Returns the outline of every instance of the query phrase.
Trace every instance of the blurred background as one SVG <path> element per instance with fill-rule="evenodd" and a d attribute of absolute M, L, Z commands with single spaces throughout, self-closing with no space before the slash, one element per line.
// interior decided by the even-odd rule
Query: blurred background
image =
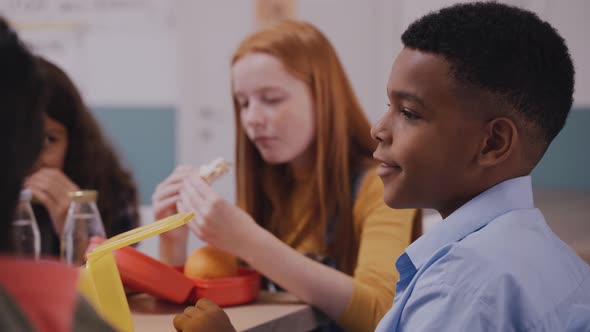
<path fill-rule="evenodd" d="M 142 206 L 142 223 L 153 221 L 150 208 L 151 195 L 156 185 L 168 175 L 177 164 L 200 165 L 220 156 L 233 161 L 234 127 L 230 90 L 230 57 L 240 40 L 260 25 L 278 17 L 290 17 L 309 21 L 321 29 L 334 45 L 370 120 L 374 121 L 385 111 L 387 102 L 385 87 L 394 57 L 401 49 L 400 36 L 410 22 L 428 12 L 459 1 L 437 0 L 180 0 L 0 0 L 0 13 L 9 19 L 33 49 L 59 65 L 74 79 L 88 104 L 135 178 L 139 188 Z M 557 234 L 568 243 L 586 260 L 590 261 L 590 110 L 590 45 L 587 34 L 590 30 L 590 0 L 514 0 L 505 2 L 532 10 L 556 27 L 567 42 L 576 67 L 576 88 L 574 105 L 565 128 L 553 143 L 533 174 L 536 202 Z M 233 172 L 213 186 L 226 198 L 234 200 Z M 153 256 L 157 255 L 157 237 L 141 243 L 140 249 Z M 426 211 L 425 224 L 426 229 L 441 219 L 435 211 Z M 200 244 L 193 236 L 190 246 L 194 248 Z"/>

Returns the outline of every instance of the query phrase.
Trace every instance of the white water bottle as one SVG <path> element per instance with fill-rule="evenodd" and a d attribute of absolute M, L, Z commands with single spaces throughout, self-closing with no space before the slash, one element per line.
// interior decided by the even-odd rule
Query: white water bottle
<path fill-rule="evenodd" d="M 14 253 L 16 256 L 25 257 L 33 259 L 38 259 L 40 255 L 41 242 L 39 230 L 31 205 L 32 193 L 30 189 L 25 189 L 21 191 L 17 208 L 13 219 L 11 228 Z"/>
<path fill-rule="evenodd" d="M 97 192 L 93 190 L 83 190 L 68 193 L 71 200 L 64 227 L 61 245 L 61 254 L 62 258 L 68 265 L 80 266 L 84 264 L 86 251 L 90 243 L 90 239 L 94 236 L 106 237 L 103 223 L 96 204 Z"/>

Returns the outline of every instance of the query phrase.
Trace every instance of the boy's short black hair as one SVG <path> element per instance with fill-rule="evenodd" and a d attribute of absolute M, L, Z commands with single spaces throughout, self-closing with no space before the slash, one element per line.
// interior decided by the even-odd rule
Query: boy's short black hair
<path fill-rule="evenodd" d="M 42 91 L 39 74 L 34 58 L 5 20 L 0 16 L 0 131 L 2 138 L 0 145 L 0 155 L 2 159 L 0 166 L 0 252 L 11 252 L 11 234 L 12 220 L 19 194 L 24 178 L 31 169 L 38 156 L 42 146 L 43 134 L 40 99 Z"/>
<path fill-rule="evenodd" d="M 402 35 L 402 41 L 405 47 L 442 56 L 449 62 L 452 75 L 459 85 L 478 88 L 491 94 L 504 109 L 517 111 L 514 115 L 524 120 L 521 126 L 533 141 L 537 148 L 531 147 L 536 152 L 531 156 L 533 164 L 537 163 L 550 143 L 563 127 L 573 102 L 574 80 L 574 67 L 567 47 L 564 40 L 550 24 L 541 20 L 535 13 L 515 7 L 493 2 L 476 2 L 472 3 L 454 5 L 429 14 L 412 23 Z"/>

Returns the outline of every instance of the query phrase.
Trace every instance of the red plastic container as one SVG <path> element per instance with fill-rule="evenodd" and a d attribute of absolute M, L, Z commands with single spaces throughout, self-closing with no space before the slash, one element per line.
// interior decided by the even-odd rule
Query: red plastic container
<path fill-rule="evenodd" d="M 258 295 L 260 287 L 260 274 L 254 270 L 245 268 L 239 268 L 238 276 L 233 277 L 209 279 L 190 279 L 182 273 L 183 267 L 172 267 L 138 251 L 132 247 L 124 247 L 113 252 L 122 281 L 124 286 L 138 292 L 143 292 L 174 303 L 183 303 L 194 304 L 196 300 L 203 297 L 211 300 L 220 306 L 229 306 L 247 303 L 255 300 Z M 101 243 L 105 239 L 93 238 L 92 243 Z"/>
<path fill-rule="evenodd" d="M 125 247 L 113 252 L 113 253 L 124 286 L 136 291 L 144 292 L 165 300 L 176 303 L 184 303 L 193 297 L 194 288 L 194 284 L 182 274 L 169 266 L 142 253 L 131 247 Z"/>
<path fill-rule="evenodd" d="M 260 274 L 254 270 L 245 268 L 239 268 L 238 272 L 238 276 L 212 279 L 187 278 L 193 281 L 195 288 L 195 293 L 196 299 L 201 298 L 206 298 L 223 307 L 247 303 L 255 300 L 258 295 L 260 288 Z"/>
<path fill-rule="evenodd" d="M 132 247 L 123 247 L 113 252 L 114 257 L 124 286 L 132 290 L 147 293 L 174 303 L 184 303 L 194 297 L 194 283 L 185 277 L 182 273 L 167 265 L 151 257 L 140 252 Z M 91 243 L 95 244 L 99 244 L 105 240 L 97 237 L 92 237 Z"/>

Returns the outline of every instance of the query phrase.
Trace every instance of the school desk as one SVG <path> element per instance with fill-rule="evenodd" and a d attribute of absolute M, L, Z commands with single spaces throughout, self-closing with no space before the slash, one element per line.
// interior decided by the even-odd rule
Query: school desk
<path fill-rule="evenodd" d="M 299 301 L 290 294 L 282 293 L 272 293 L 262 291 L 255 302 L 242 305 L 224 308 L 235 328 L 239 331 L 257 332 L 276 331 L 294 332 L 299 331 L 309 331 L 327 322 L 326 318 L 310 306 Z M 135 331 L 150 332 L 173 331 L 173 319 L 176 314 L 182 312 L 186 306 L 173 304 L 158 300 L 151 296 L 143 294 L 129 296 L 128 300 L 132 313 Z"/>

